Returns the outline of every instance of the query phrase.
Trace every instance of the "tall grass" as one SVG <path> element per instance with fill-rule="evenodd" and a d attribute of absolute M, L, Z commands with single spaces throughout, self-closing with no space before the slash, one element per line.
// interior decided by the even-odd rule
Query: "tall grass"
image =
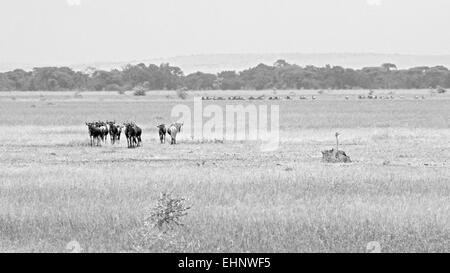
<path fill-rule="evenodd" d="M 144 122 L 144 146 L 137 149 L 126 149 L 126 143 L 92 148 L 84 144 L 89 142 L 83 119 L 126 117 L 125 111 L 132 109 L 141 117 L 163 116 L 166 105 L 151 107 L 138 101 L 114 109 L 115 102 L 106 101 L 95 109 L 90 103 L 70 102 L 58 103 L 55 108 L 41 109 L 38 125 L 31 125 L 34 119 L 26 102 L 17 101 L 0 109 L 5 118 L 0 121 L 0 251 L 62 252 L 68 242 L 76 240 L 86 252 L 130 252 L 139 251 L 162 252 L 248 252 L 364 252 L 368 242 L 379 241 L 383 252 L 450 252 L 450 191 L 447 144 L 450 138 L 447 122 L 435 117 L 435 109 L 419 108 L 431 120 L 427 127 L 409 106 L 403 109 L 387 106 L 383 109 L 397 113 L 402 127 L 376 127 L 369 124 L 385 122 L 386 115 L 370 107 L 357 116 L 352 116 L 363 106 L 353 105 L 349 108 L 331 110 L 334 115 L 350 118 L 332 126 L 334 118 L 321 103 L 294 111 L 289 101 L 285 103 L 291 111 L 282 118 L 283 141 L 277 151 L 262 154 L 256 142 L 225 142 L 218 145 L 212 142 L 182 142 L 177 146 L 160 145 L 151 120 Z M 172 192 L 174 196 L 184 197 L 192 207 L 183 219 L 184 226 L 175 228 L 171 233 L 147 233 L 146 242 L 135 235 L 160 198 L 160 192 Z M 347 165 L 321 163 L 321 149 L 334 147 L 334 139 L 330 135 L 338 125 L 344 128 L 340 144 L 355 162 Z M 443 116 L 449 111 L 436 104 Z M 23 121 L 18 116 L 21 111 L 25 112 Z M 382 165 L 388 159 L 390 165 Z"/>

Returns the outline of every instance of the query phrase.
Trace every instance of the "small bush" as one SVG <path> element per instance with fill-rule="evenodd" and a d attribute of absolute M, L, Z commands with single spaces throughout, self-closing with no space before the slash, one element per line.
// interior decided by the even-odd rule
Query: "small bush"
<path fill-rule="evenodd" d="M 441 87 L 437 87 L 436 90 L 437 93 L 439 94 L 443 94 L 447 92 L 447 90 Z"/>
<path fill-rule="evenodd" d="M 146 91 L 142 89 L 137 89 L 139 90 L 135 90 L 133 93 L 134 96 L 144 96 L 146 95 Z"/>
<path fill-rule="evenodd" d="M 334 149 L 330 149 L 332 150 L 326 150 L 322 151 L 322 160 L 323 162 L 332 163 L 350 163 L 352 162 L 350 158 L 344 151 L 340 150 L 338 151 Z"/>
<path fill-rule="evenodd" d="M 151 251 L 170 252 L 186 250 L 186 243 L 180 233 L 180 230 L 174 229 L 183 225 L 181 222 L 181 218 L 187 215 L 187 210 L 191 208 L 184 204 L 185 199 L 172 197 L 170 193 L 161 193 L 160 197 L 155 207 L 154 207 L 149 211 L 149 215 L 144 219 L 142 225 L 138 228 L 129 233 L 131 244 L 130 246 L 132 250 L 140 252 Z"/>
<path fill-rule="evenodd" d="M 148 225 L 152 225 L 158 228 L 159 230 L 172 229 L 176 226 L 180 226 L 184 224 L 181 223 L 181 218 L 187 215 L 187 211 L 191 207 L 187 207 L 184 203 L 185 199 L 181 198 L 173 198 L 170 193 L 164 193 L 161 193 L 160 197 L 156 206 L 152 208 L 149 215 L 145 220 Z"/>

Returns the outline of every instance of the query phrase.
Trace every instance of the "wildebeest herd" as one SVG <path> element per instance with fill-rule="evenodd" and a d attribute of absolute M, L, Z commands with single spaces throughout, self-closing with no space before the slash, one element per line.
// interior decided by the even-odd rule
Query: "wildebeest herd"
<path fill-rule="evenodd" d="M 120 138 L 123 130 L 127 141 L 128 148 L 134 148 L 142 145 L 142 130 L 135 122 L 117 123 L 114 121 L 98 121 L 94 122 L 86 122 L 90 138 L 90 146 L 100 146 L 102 142 L 106 142 L 108 135 L 110 136 L 110 139 L 112 146 L 118 142 L 120 143 Z M 157 126 L 161 143 L 165 143 L 167 133 L 171 138 L 171 144 L 177 144 L 176 137 L 181 130 L 183 123 L 173 123 L 169 125 L 161 124 Z"/>
<path fill-rule="evenodd" d="M 262 95 L 257 97 L 251 96 L 247 98 L 240 96 L 231 96 L 227 98 L 226 97 L 206 96 L 201 97 L 202 100 L 250 100 L 248 101 L 257 100 L 293 100 L 297 99 L 297 96 L 268 96 Z M 381 99 L 392 100 L 396 98 L 392 95 L 376 95 L 370 94 L 368 95 L 358 95 L 357 98 L 360 99 Z M 309 96 L 300 95 L 302 96 L 298 96 L 299 100 L 308 100 Z M 424 99 L 427 97 L 423 96 L 419 97 L 420 96 L 414 96 L 415 99 Z M 316 100 L 318 97 L 313 95 L 309 97 L 312 100 Z M 348 96 L 345 96 L 345 100 L 348 100 L 352 97 Z M 405 96 L 400 96 L 399 99 L 405 99 Z"/>

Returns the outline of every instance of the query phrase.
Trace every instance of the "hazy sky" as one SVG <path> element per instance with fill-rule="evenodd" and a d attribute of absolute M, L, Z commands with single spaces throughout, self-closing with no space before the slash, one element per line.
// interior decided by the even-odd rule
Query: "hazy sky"
<path fill-rule="evenodd" d="M 33 63 L 80 63 L 98 61 L 126 61 L 180 55 L 217 53 L 267 53 L 288 52 L 311 53 L 348 52 L 363 52 L 417 54 L 450 54 L 450 0 L 213 0 L 0 0 L 0 63 L 16 62 Z"/>

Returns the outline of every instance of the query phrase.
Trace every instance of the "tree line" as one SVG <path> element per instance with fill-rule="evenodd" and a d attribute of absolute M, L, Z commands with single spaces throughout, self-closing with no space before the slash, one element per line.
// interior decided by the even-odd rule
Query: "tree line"
<path fill-rule="evenodd" d="M 35 68 L 31 71 L 25 71 L 21 69 L 0 73 L 0 91 L 97 91 L 158 90 L 248 90 L 279 89 L 403 89 L 450 88 L 450 72 L 445 66 L 436 66 L 432 67 L 424 66 L 407 69 L 397 69 L 396 64 L 386 63 L 376 67 L 367 67 L 360 69 L 353 69 L 327 65 L 323 67 L 318 67 L 310 65 L 304 67 L 294 64 L 290 64 L 284 60 L 278 60 L 272 65 L 260 64 L 254 67 L 238 72 L 234 71 L 225 71 L 215 74 L 198 72 L 185 75 L 181 68 L 165 63 L 160 65 L 148 64 L 127 65 L 121 69 L 115 69 L 108 71 L 91 68 L 81 71 L 75 71 L 68 67 L 43 67 Z"/>

